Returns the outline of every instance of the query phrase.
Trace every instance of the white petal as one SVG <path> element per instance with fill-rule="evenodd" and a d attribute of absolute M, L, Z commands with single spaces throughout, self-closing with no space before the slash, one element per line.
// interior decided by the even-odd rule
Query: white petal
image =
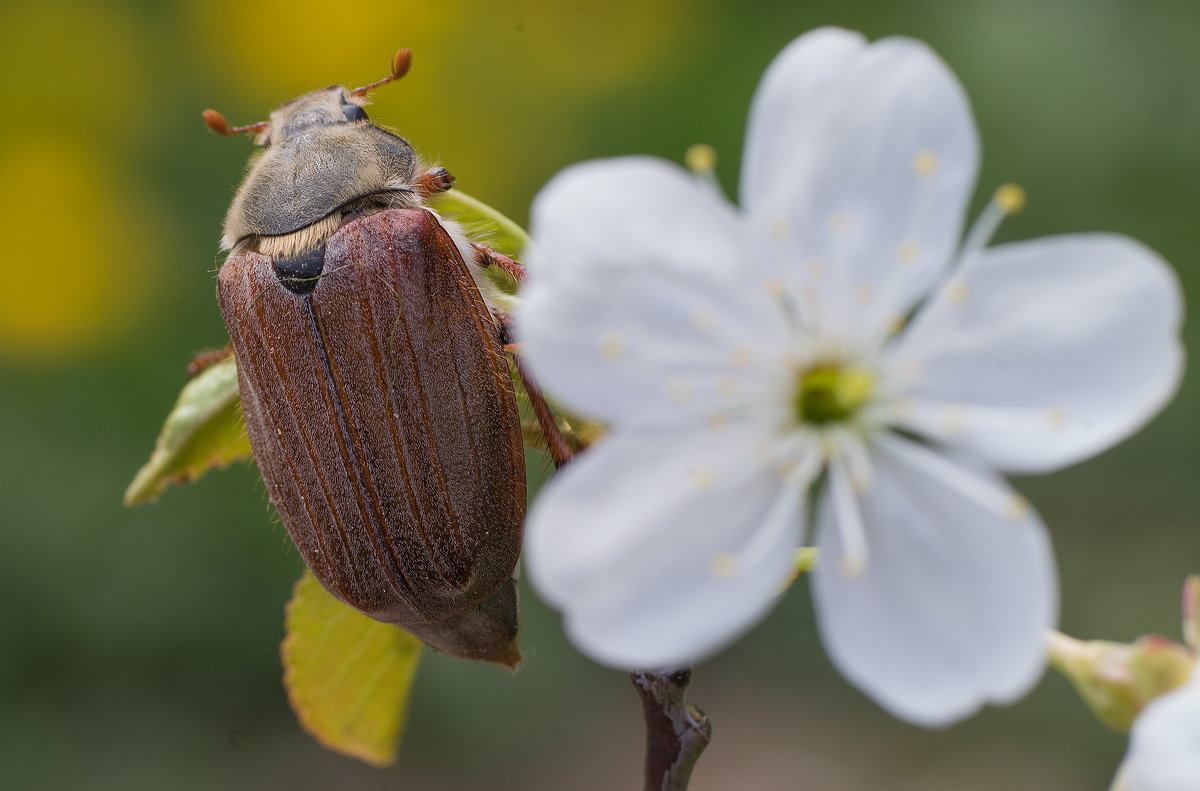
<path fill-rule="evenodd" d="M 1182 687 L 1151 702 L 1135 721 L 1131 730 L 1129 751 L 1124 772 L 1128 791 L 1193 791 L 1200 788 L 1200 672 L 1193 671 L 1191 679 Z"/>
<path fill-rule="evenodd" d="M 1158 412 L 1176 390 L 1183 368 L 1183 351 L 1179 338 L 1182 315 L 1181 293 L 1171 270 L 1155 253 L 1134 240 L 1114 235 L 1093 234 L 1055 237 L 987 249 L 947 285 L 918 316 L 895 350 L 892 370 L 920 373 L 908 391 L 913 404 L 906 426 L 962 447 L 1006 470 L 1023 473 L 1046 472 L 1098 453 L 1134 432 Z"/>
<path fill-rule="evenodd" d="M 756 623 L 774 604 L 776 593 L 789 575 L 801 532 L 801 492 L 763 462 L 764 436 L 750 430 L 729 428 L 718 435 L 677 431 L 615 433 L 585 452 L 551 480 L 535 503 L 528 518 L 525 559 L 532 583 L 546 600 L 565 612 L 567 633 L 579 648 L 600 663 L 626 668 L 660 668 L 684 665 L 710 654 Z"/>
<path fill-rule="evenodd" d="M 783 269 L 810 322 L 838 337 L 871 336 L 902 315 L 927 288 L 955 250 L 980 159 L 977 135 L 965 92 L 945 64 L 924 43 L 895 37 L 867 45 L 860 35 L 834 29 L 823 29 L 801 36 L 778 56 L 766 73 L 752 104 L 740 195 L 764 257 Z"/>
<path fill-rule="evenodd" d="M 522 291 L 523 303 L 516 318 L 518 339 L 535 376 L 544 388 L 581 414 L 629 425 L 672 426 L 710 414 L 731 377 L 741 382 L 758 370 L 770 370 L 787 335 L 782 313 L 763 288 L 748 287 L 739 225 L 731 207 L 708 185 L 672 164 L 647 158 L 628 158 L 579 164 L 560 173 L 539 193 L 532 210 L 533 247 L 529 253 L 530 284 Z"/>
<path fill-rule="evenodd" d="M 827 496 L 818 517 L 817 538 L 821 561 L 813 576 L 813 590 L 824 644 L 836 665 L 847 678 L 898 717 L 928 727 L 945 726 L 974 712 L 983 702 L 1008 703 L 1023 694 L 1040 677 L 1045 661 L 1045 631 L 1056 622 L 1056 585 L 1052 554 L 1041 522 L 1011 492 L 1001 479 L 904 440 L 885 436 L 873 443 L 874 481 L 857 502 L 870 558 L 860 576 L 848 577 L 838 568 L 844 549 L 839 520 L 855 517 L 830 507 Z"/>

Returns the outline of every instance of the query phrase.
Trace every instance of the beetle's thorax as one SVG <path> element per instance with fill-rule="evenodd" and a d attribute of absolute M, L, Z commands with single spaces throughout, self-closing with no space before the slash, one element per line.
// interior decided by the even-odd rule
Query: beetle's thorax
<path fill-rule="evenodd" d="M 222 247 L 247 246 L 270 255 L 296 256 L 322 245 L 341 226 L 344 214 L 366 212 L 394 206 L 411 208 L 421 203 L 411 190 L 417 167 L 412 147 L 400 137 L 370 123 L 357 97 L 348 97 L 340 85 L 301 96 L 272 113 L 269 126 L 257 140 L 266 148 L 252 163 L 226 216 Z"/>

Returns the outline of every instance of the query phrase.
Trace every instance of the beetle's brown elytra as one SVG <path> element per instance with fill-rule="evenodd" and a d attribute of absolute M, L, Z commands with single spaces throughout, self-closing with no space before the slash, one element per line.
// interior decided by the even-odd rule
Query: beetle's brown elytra
<path fill-rule="evenodd" d="M 351 92 L 336 86 L 301 96 L 273 112 L 268 122 L 231 129 L 217 113 L 206 113 L 206 122 L 218 132 L 253 131 L 266 150 L 253 162 L 227 214 L 222 245 L 233 249 L 218 275 L 218 298 L 236 356 L 246 430 L 272 502 L 309 567 L 331 593 L 371 617 L 403 627 L 435 647 L 457 656 L 516 665 L 517 601 L 512 575 L 519 554 L 525 506 L 524 454 L 520 420 L 499 329 L 471 270 L 481 254 L 459 233 L 423 205 L 423 199 L 453 183 L 443 168 L 422 168 L 406 140 L 369 122 L 361 99 L 373 86 L 402 77 L 412 58 L 401 50 L 387 79 Z"/>

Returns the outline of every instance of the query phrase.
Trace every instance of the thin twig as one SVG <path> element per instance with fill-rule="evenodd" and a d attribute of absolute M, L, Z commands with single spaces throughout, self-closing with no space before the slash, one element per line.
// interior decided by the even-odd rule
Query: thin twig
<path fill-rule="evenodd" d="M 645 791 L 686 791 L 694 766 L 711 739 L 711 724 L 704 712 L 685 703 L 685 691 L 691 680 L 691 668 L 662 673 L 635 671 L 629 676 L 642 699 L 646 726 Z M 575 453 L 558 430 L 548 406 L 541 397 L 539 389 L 522 364 L 520 357 L 514 354 L 513 359 L 542 428 L 556 467 L 561 468 L 571 460 Z M 502 327 L 502 341 L 507 343 L 512 320 L 501 311 L 493 309 Z"/>
<path fill-rule="evenodd" d="M 691 679 L 691 670 L 687 668 L 667 673 L 632 672 L 631 679 L 642 699 L 647 733 L 645 767 L 645 791 L 686 791 L 693 768 L 711 739 L 711 724 L 703 712 L 685 702 L 685 691 Z"/>

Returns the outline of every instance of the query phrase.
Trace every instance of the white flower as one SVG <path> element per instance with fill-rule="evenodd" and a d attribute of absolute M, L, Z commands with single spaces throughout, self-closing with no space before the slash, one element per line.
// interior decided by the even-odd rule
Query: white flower
<path fill-rule="evenodd" d="M 1131 729 L 1129 750 L 1119 778 L 1113 788 L 1122 791 L 1194 791 L 1200 788 L 1200 672 L 1194 672 L 1184 686 L 1154 700 L 1139 715 Z"/>
<path fill-rule="evenodd" d="M 820 560 L 812 582 L 822 638 L 844 675 L 898 716 L 927 725 L 946 724 L 989 702 L 1010 702 L 1038 679 L 1044 663 L 1045 630 L 1056 622 L 1056 580 L 1051 548 L 1039 519 L 993 470 L 1043 473 L 1091 456 L 1130 434 L 1150 418 L 1174 392 L 1182 367 L 1180 294 L 1171 271 L 1154 253 L 1131 239 L 1090 233 L 983 249 L 1000 219 L 1021 200 L 1016 188 L 1004 188 L 959 245 L 962 222 L 978 168 L 978 140 L 966 97 L 948 68 L 920 42 L 892 37 L 869 45 L 859 34 L 825 28 L 798 38 L 768 68 L 750 112 L 738 210 L 705 181 L 661 160 L 629 158 L 578 164 L 552 179 L 533 204 L 530 280 L 516 324 L 530 367 L 546 389 L 573 410 L 609 423 L 612 432 L 552 480 L 529 514 L 526 558 L 534 586 L 564 614 L 572 641 L 599 662 L 624 667 L 671 667 L 705 657 L 750 627 L 772 607 L 805 535 L 811 494 Z"/>

